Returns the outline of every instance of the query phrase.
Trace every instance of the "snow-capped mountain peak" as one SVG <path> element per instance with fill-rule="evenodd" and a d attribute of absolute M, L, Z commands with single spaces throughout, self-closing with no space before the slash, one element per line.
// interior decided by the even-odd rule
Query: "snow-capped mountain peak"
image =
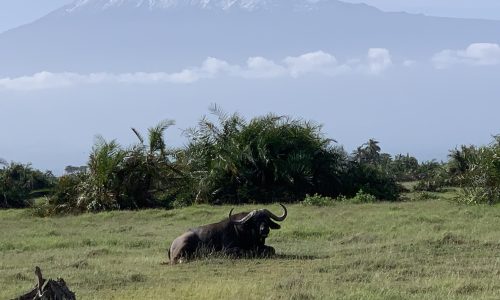
<path fill-rule="evenodd" d="M 251 11 L 260 8 L 267 8 L 275 4 L 278 1 L 266 0 L 77 0 L 64 9 L 69 13 L 84 10 L 106 10 L 121 7 L 134 8 L 159 9 L 164 9 L 184 7 L 194 7 L 204 9 L 216 9 L 228 10 L 236 8 Z M 303 2 L 308 3 L 318 2 L 318 0 L 302 0 Z M 285 0 L 289 3 L 294 2 L 293 0 Z"/>

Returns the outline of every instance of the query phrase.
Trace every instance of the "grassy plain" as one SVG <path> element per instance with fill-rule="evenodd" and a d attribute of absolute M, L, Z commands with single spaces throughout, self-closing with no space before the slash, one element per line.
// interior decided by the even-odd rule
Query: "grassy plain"
<path fill-rule="evenodd" d="M 445 200 L 451 194 L 440 194 L 439 199 L 398 203 L 358 204 L 337 204 L 326 207 L 305 207 L 298 204 L 289 206 L 289 216 L 282 224 L 282 229 L 272 232 L 267 244 L 276 247 L 278 257 L 271 259 L 251 259 L 233 260 L 221 258 L 211 258 L 174 266 L 160 264 L 166 260 L 166 249 L 174 238 L 190 227 L 217 221 L 227 216 L 230 206 L 197 206 L 174 210 L 154 210 L 115 212 L 48 218 L 35 218 L 26 210 L 0 210 L 0 299 L 11 299 L 34 286 L 33 270 L 36 265 L 40 266 L 46 277 L 63 277 L 79 299 L 500 299 L 500 206 L 461 206 Z M 266 206 L 279 214 L 279 205 Z M 236 210 L 248 210 L 259 206 L 249 205 Z"/>

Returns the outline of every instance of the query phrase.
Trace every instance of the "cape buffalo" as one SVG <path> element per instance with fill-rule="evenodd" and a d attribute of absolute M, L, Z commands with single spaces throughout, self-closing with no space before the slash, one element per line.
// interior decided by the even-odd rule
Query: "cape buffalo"
<path fill-rule="evenodd" d="M 172 243 L 168 253 L 170 264 L 175 264 L 202 254 L 217 252 L 234 257 L 249 256 L 257 256 L 261 257 L 270 256 L 275 254 L 274 248 L 265 245 L 265 240 L 268 236 L 271 229 L 279 229 L 280 225 L 272 221 L 282 222 L 287 216 L 287 210 L 285 206 L 280 204 L 283 209 L 283 213 L 280 217 L 265 209 L 254 210 L 250 212 L 245 212 L 232 215 L 233 208 L 229 213 L 229 217 L 217 223 L 201 226 L 190 230 L 175 239 Z"/>

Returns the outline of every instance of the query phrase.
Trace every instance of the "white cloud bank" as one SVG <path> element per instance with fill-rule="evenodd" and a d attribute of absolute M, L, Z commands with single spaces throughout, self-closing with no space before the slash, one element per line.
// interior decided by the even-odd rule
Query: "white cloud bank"
<path fill-rule="evenodd" d="M 380 74 L 392 65 L 392 62 L 390 54 L 388 50 L 384 48 L 371 48 L 368 52 L 368 60 L 367 58 L 369 71 L 374 74 Z"/>
<path fill-rule="evenodd" d="M 490 43 L 475 43 L 470 45 L 466 49 L 458 50 L 451 50 L 449 49 L 441 51 L 433 56 L 432 61 L 435 67 L 439 69 L 449 68 L 455 65 L 484 66 L 500 65 L 500 47 L 498 44 Z"/>
<path fill-rule="evenodd" d="M 111 83 L 140 84 L 189 84 L 205 79 L 213 79 L 223 77 L 231 77 L 249 79 L 298 78 L 309 75 L 316 75 L 332 77 L 344 74 L 379 75 L 394 65 L 389 50 L 382 48 L 370 48 L 364 58 L 353 58 L 342 63 L 332 54 L 322 51 L 311 52 L 296 56 L 289 56 L 278 62 L 261 57 L 249 57 L 244 65 L 232 64 L 223 60 L 211 57 L 207 58 L 200 66 L 187 68 L 175 73 L 160 72 L 110 73 L 100 73 L 82 74 L 69 72 L 55 73 L 45 71 L 28 76 L 0 78 L 0 90 L 12 90 L 25 91 L 64 88 L 82 85 Z M 454 50 L 447 49 L 437 53 L 432 57 L 431 62 L 436 69 L 446 69 L 457 65 L 476 66 L 491 66 L 500 65 L 500 45 L 493 43 L 472 43 L 466 49 Z M 417 65 L 417 61 L 409 60 L 401 62 L 401 66 L 408 68 Z"/>
<path fill-rule="evenodd" d="M 334 76 L 346 73 L 356 73 L 377 75 L 382 73 L 392 65 L 391 55 L 387 49 L 381 48 L 371 48 L 364 59 L 356 59 L 340 64 L 334 55 L 321 51 L 312 52 L 293 57 L 286 57 L 282 62 L 278 63 L 263 57 L 251 57 L 247 60 L 246 65 L 234 65 L 216 58 L 208 58 L 198 67 L 187 68 L 179 72 L 173 73 L 160 72 L 150 73 L 141 72 L 116 74 L 110 73 L 100 73 L 82 74 L 66 72 L 62 73 L 41 72 L 33 75 L 13 78 L 0 78 L 0 90 L 33 90 L 63 88 L 87 84 L 118 83 L 150 84 L 161 83 L 184 84 L 196 82 L 203 79 L 211 79 L 226 76 L 249 79 L 282 78 L 286 77 L 297 78 L 310 74 L 315 74 L 325 76 Z"/>
<path fill-rule="evenodd" d="M 339 68 L 337 60 L 333 55 L 326 53 L 322 51 L 313 52 L 304 54 L 297 57 L 288 57 L 284 59 L 284 61 L 287 70 L 292 77 L 297 78 L 303 74 L 312 73 L 318 73 L 326 75 L 335 75 L 338 71 Z"/>

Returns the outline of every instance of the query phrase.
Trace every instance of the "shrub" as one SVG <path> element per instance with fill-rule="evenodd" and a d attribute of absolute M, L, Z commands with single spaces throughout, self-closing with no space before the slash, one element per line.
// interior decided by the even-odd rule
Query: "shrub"
<path fill-rule="evenodd" d="M 51 191 L 55 181 L 55 177 L 49 172 L 44 173 L 38 170 L 33 169 L 29 163 L 25 165 L 12 162 L 9 164 L 2 162 L 4 168 L 0 169 L 0 208 L 22 208 L 30 205 L 34 197 L 42 196 Z"/>
<path fill-rule="evenodd" d="M 333 199 L 329 197 L 322 196 L 316 193 L 312 196 L 307 194 L 305 198 L 302 202 L 303 205 L 308 206 L 326 206 L 331 205 L 334 203 L 334 199 Z"/>
<path fill-rule="evenodd" d="M 50 215 L 52 211 L 52 213 L 67 213 L 71 211 L 75 211 L 77 207 L 76 202 L 78 198 L 79 192 L 79 186 L 86 178 L 86 173 L 80 173 L 74 173 L 66 175 L 59 177 L 55 186 L 53 194 L 49 197 L 48 204 L 44 207 L 37 208 L 41 210 L 45 209 L 50 210 L 45 213 L 38 213 L 41 214 Z"/>
<path fill-rule="evenodd" d="M 356 193 L 355 197 L 351 198 L 352 199 L 348 200 L 354 203 L 373 203 L 377 201 L 377 199 L 375 196 L 365 192 L 363 189 L 361 189 Z"/>
<path fill-rule="evenodd" d="M 500 203 L 500 136 L 496 136 L 494 141 L 490 145 L 477 148 L 473 147 L 468 148 L 468 154 L 465 158 L 466 171 L 459 177 L 462 188 L 462 194 L 457 198 L 457 201 L 468 204 L 493 204 Z"/>
<path fill-rule="evenodd" d="M 445 165 L 432 162 L 429 163 L 434 165 L 426 170 L 426 171 L 421 173 L 420 178 L 421 178 L 418 182 L 413 189 L 416 191 L 439 192 L 443 190 L 447 186 L 451 186 L 450 177 Z"/>
<path fill-rule="evenodd" d="M 417 159 L 407 154 L 406 155 L 398 154 L 389 164 L 389 169 L 388 171 L 392 173 L 395 178 L 400 182 L 406 182 L 413 181 L 417 180 L 417 176 L 419 168 L 419 163 Z"/>
<path fill-rule="evenodd" d="M 333 197 L 341 192 L 341 174 L 345 164 L 346 156 L 342 149 L 330 145 L 332 141 L 323 137 L 320 126 L 303 120 L 269 114 L 263 117 L 255 118 L 248 122 L 236 114 L 227 115 L 214 106 L 211 111 L 219 119 L 216 123 L 203 117 L 198 126 L 188 131 L 190 142 L 186 151 L 185 160 L 192 178 L 193 196 L 197 202 L 220 203 L 235 203 L 293 201 L 304 198 L 306 194 L 317 193 Z"/>
<path fill-rule="evenodd" d="M 354 162 L 350 162 L 348 169 L 343 177 L 344 191 L 341 193 L 349 197 L 353 197 L 361 190 L 362 190 L 380 200 L 394 201 L 398 200 L 403 187 L 397 183 L 393 176 L 390 175 L 377 165 Z"/>
<path fill-rule="evenodd" d="M 91 153 L 88 164 L 89 168 L 89 172 L 79 184 L 77 190 L 76 207 L 84 211 L 97 211 L 115 209 L 120 209 L 119 203 L 120 189 L 124 188 L 118 177 L 118 174 L 127 154 L 116 141 L 107 142 L 102 137 L 98 137 Z"/>
<path fill-rule="evenodd" d="M 288 201 L 296 201 L 310 195 L 316 194 L 334 198 L 341 194 L 353 197 L 361 188 L 379 199 L 390 200 L 397 200 L 402 189 L 385 167 L 391 160 L 389 154 L 380 154 L 377 140 L 371 140 L 358 149 L 351 159 L 342 148 L 331 144 L 332 140 L 325 138 L 319 125 L 299 119 L 271 114 L 253 119 L 248 122 L 237 114 L 227 115 L 216 106 L 212 106 L 211 112 L 217 119 L 213 121 L 206 117 L 202 118 L 197 126 L 188 130 L 189 145 L 178 158 L 179 165 L 185 167 L 185 174 L 188 174 L 182 199 L 193 199 L 197 202 L 208 203 L 242 203 Z"/>
<path fill-rule="evenodd" d="M 167 149 L 163 137 L 163 133 L 173 122 L 165 121 L 149 129 L 148 142 L 147 146 L 139 132 L 133 129 L 140 143 L 125 149 L 115 141 L 107 141 L 101 137 L 97 137 L 86 168 L 80 168 L 71 174 L 61 177 L 53 195 L 49 201 L 53 211 L 90 211 L 94 212 L 98 211 L 120 209 L 132 209 L 165 206 L 171 206 L 171 202 L 183 191 L 181 187 L 185 184 L 183 174 L 172 161 L 175 160 L 175 151 Z"/>

